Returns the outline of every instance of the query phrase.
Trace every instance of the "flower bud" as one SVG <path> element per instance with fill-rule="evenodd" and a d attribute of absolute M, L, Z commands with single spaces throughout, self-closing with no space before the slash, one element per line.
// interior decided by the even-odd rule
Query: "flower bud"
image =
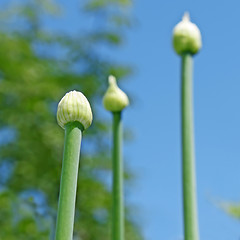
<path fill-rule="evenodd" d="M 74 90 L 67 93 L 65 95 L 61 100 L 58 105 L 57 114 L 57 120 L 59 125 L 63 128 L 65 128 L 66 123 L 77 121 L 81 123 L 84 128 L 84 130 L 88 128 L 91 125 L 92 121 L 92 114 L 91 107 L 86 97 L 80 92 Z"/>
<path fill-rule="evenodd" d="M 129 105 L 129 100 L 126 94 L 117 86 L 116 79 L 114 76 L 109 76 L 109 86 L 104 96 L 103 100 L 103 104 L 106 110 L 114 112 L 118 112 L 123 110 L 125 107 Z"/>
<path fill-rule="evenodd" d="M 184 53 L 188 53 L 195 54 L 198 52 L 202 45 L 201 39 L 201 35 L 200 31 L 197 26 L 190 21 L 188 12 L 187 14 L 186 12 L 183 17 L 181 22 L 178 23 L 175 27 L 173 31 L 173 45 L 176 52 L 180 55 Z"/>

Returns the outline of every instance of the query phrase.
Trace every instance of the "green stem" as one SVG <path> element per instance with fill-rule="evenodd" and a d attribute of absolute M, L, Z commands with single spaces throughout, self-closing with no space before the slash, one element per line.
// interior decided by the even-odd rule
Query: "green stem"
<path fill-rule="evenodd" d="M 60 191 L 57 220 L 55 240 L 72 240 L 75 210 L 76 191 L 77 183 L 78 171 L 79 163 L 80 149 L 82 134 L 83 126 L 78 122 L 69 122 L 65 127 L 65 136 L 64 149 L 61 180 Z"/>
<path fill-rule="evenodd" d="M 122 145 L 122 131 L 121 116 L 121 112 L 113 112 L 113 157 L 113 187 L 112 191 L 113 197 L 112 195 L 113 203 L 113 209 L 112 232 L 112 240 L 124 240 L 124 213 L 123 190 L 123 168 L 122 153 L 121 149 Z"/>
<path fill-rule="evenodd" d="M 192 55 L 188 53 L 182 54 L 182 169 L 183 193 L 184 215 L 184 230 L 185 240 L 199 240 L 198 227 L 197 206 L 196 193 L 195 164 L 194 141 L 193 113 L 192 85 Z"/>

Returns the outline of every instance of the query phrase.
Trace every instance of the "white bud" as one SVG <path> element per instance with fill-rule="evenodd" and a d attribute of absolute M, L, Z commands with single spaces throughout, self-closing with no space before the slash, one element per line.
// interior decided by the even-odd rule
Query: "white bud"
<path fill-rule="evenodd" d="M 61 100 L 58 105 L 57 114 L 57 120 L 59 125 L 63 128 L 65 128 L 66 123 L 77 121 L 81 123 L 84 128 L 85 129 L 86 129 L 91 125 L 92 121 L 92 114 L 91 107 L 87 99 L 81 92 L 75 91 L 70 91 L 70 92 L 65 94 L 65 95 Z"/>
<path fill-rule="evenodd" d="M 114 76 L 109 76 L 109 86 L 104 96 L 103 101 L 104 106 L 106 110 L 114 112 L 118 112 L 123 110 L 125 107 L 129 105 L 129 100 L 126 94 L 117 86 L 116 79 Z"/>
<path fill-rule="evenodd" d="M 187 53 L 196 54 L 202 46 L 201 35 L 200 31 L 196 25 L 190 21 L 189 14 L 185 13 L 181 22 L 178 23 L 175 27 L 173 31 L 173 45 L 176 52 L 180 55 L 184 54 L 182 53 Z"/>

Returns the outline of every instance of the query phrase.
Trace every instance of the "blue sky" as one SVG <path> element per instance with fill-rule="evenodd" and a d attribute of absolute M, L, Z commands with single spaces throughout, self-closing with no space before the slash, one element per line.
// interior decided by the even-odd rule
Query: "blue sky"
<path fill-rule="evenodd" d="M 199 221 L 201 239 L 208 240 L 240 239 L 240 226 L 238 221 L 230 217 L 217 207 L 215 203 L 225 200 L 236 202 L 240 201 L 240 179 L 239 175 L 240 161 L 240 113 L 239 109 L 240 101 L 240 63 L 239 59 L 240 45 L 240 32 L 239 28 L 240 18 L 239 12 L 240 2 L 232 0 L 225 2 L 203 0 L 203 1 L 143 1 L 135 1 L 132 12 L 138 21 L 136 28 L 127 35 L 127 45 L 116 54 L 122 61 L 127 59 L 136 66 L 136 72 L 123 87 L 135 96 L 135 102 L 124 114 L 125 124 L 132 127 L 136 135 L 135 141 L 125 147 L 127 159 L 138 176 L 135 188 L 131 194 L 133 200 L 139 207 L 145 238 L 149 240 L 182 240 L 183 232 L 181 188 L 180 113 L 180 59 L 174 52 L 171 45 L 172 29 L 181 18 L 185 11 L 189 11 L 193 22 L 197 24 L 201 30 L 203 41 L 203 49 L 195 56 L 194 83 L 195 132 L 197 171 Z"/>
<path fill-rule="evenodd" d="M 216 203 L 225 200 L 240 202 L 240 178 L 239 174 L 240 164 L 240 93 L 240 27 L 239 0 L 219 1 L 214 0 L 190 1 L 143 1 L 134 1 L 132 13 L 136 21 L 135 26 L 127 32 L 125 44 L 118 50 L 112 52 L 111 57 L 120 61 L 129 63 L 134 66 L 135 71 L 133 75 L 121 83 L 121 87 L 133 96 L 134 102 L 124 113 L 124 125 L 132 128 L 135 134 L 135 140 L 124 145 L 125 159 L 137 177 L 127 197 L 130 202 L 137 206 L 136 217 L 141 224 L 143 233 L 146 240 L 183 240 L 183 232 L 181 186 L 180 95 L 180 59 L 174 52 L 171 44 L 172 32 L 173 27 L 180 21 L 184 12 L 189 10 L 192 21 L 198 25 L 201 31 L 203 40 L 203 47 L 199 54 L 194 57 L 194 85 L 195 133 L 197 170 L 199 222 L 201 240 L 227 240 L 240 238 L 240 223 L 227 215 L 217 207 Z M 69 10 L 69 14 L 60 22 L 47 22 L 48 26 L 64 28 L 71 32 L 75 31 L 76 26 L 72 23 L 77 21 L 76 0 L 72 4 L 66 0 L 59 1 Z"/>

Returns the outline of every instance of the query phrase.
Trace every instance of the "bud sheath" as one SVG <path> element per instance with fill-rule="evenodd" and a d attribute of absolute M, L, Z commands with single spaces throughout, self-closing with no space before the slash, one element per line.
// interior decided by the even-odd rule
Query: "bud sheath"
<path fill-rule="evenodd" d="M 91 125 L 92 121 L 92 113 L 90 105 L 86 97 L 80 92 L 74 91 L 70 91 L 72 92 L 67 93 L 61 100 L 58 105 L 57 116 L 57 120 L 59 125 L 63 128 L 64 128 L 67 123 L 76 121 L 82 124 L 85 130 L 86 129 Z"/>
<path fill-rule="evenodd" d="M 202 45 L 201 36 L 200 30 L 198 28 L 195 24 L 190 21 L 189 14 L 185 13 L 181 22 L 178 23 L 175 27 L 173 31 L 173 45 L 175 50 L 177 54 L 181 55 L 185 53 L 189 53 L 193 55 L 197 53 L 200 49 Z"/>
<path fill-rule="evenodd" d="M 109 76 L 109 86 L 104 96 L 103 100 L 103 104 L 106 110 L 113 112 L 119 112 L 129 105 L 129 100 L 126 94 L 117 86 L 116 79 L 114 76 Z"/>

